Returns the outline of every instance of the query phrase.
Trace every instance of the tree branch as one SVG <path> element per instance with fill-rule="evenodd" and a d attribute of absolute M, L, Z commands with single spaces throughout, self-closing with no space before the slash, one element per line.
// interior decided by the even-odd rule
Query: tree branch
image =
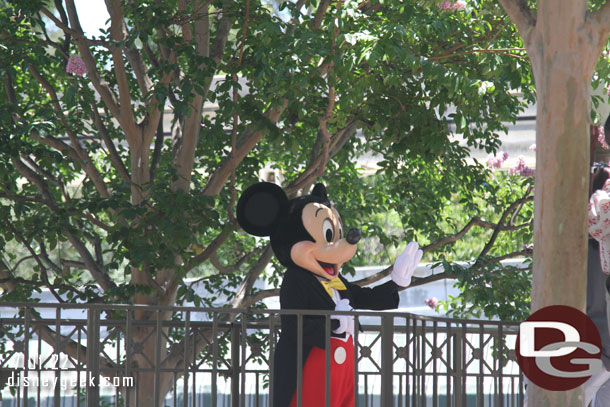
<path fill-rule="evenodd" d="M 69 27 L 67 21 L 65 23 L 57 18 L 51 11 L 44 7 L 39 10 L 47 17 L 59 28 L 63 31 L 65 35 L 72 37 L 79 37 L 79 33 Z M 81 40 L 85 42 L 87 45 L 94 46 L 102 46 L 106 48 L 110 48 L 110 44 L 108 42 L 101 40 L 96 40 L 85 37 L 83 32 Z M 62 8 L 57 8 L 60 10 L 60 14 L 66 11 Z"/>
<path fill-rule="evenodd" d="M 312 150 L 310 160 L 307 167 L 297 178 L 284 188 L 286 192 L 289 196 L 296 193 L 300 189 L 307 188 L 319 175 L 319 169 L 321 158 L 324 159 L 324 150 L 316 157 L 317 151 L 325 140 L 324 135 L 319 132 L 316 142 Z M 347 121 L 349 124 L 335 133 L 330 139 L 328 155 L 325 160 L 324 165 L 341 150 L 344 145 L 355 133 L 360 120 Z M 315 170 L 317 167 L 318 171 Z"/>
<path fill-rule="evenodd" d="M 8 226 L 17 240 L 25 247 L 34 259 L 38 265 L 42 282 L 42 285 L 49 288 L 50 291 L 59 303 L 63 303 L 65 302 L 56 292 L 50 282 L 46 268 L 39 257 L 39 256 L 32 247 L 28 240 L 24 237 L 22 233 L 15 228 L 11 222 L 9 222 Z"/>
<path fill-rule="evenodd" d="M 33 64 L 29 64 L 28 68 L 30 72 L 49 94 L 56 114 L 62 123 L 69 138 L 72 144 L 72 148 L 76 153 L 80 165 L 91 180 L 102 197 L 109 198 L 110 194 L 104 181 L 103 178 L 95 166 L 92 159 L 82 147 L 78 138 L 70 126 L 61 108 L 57 94 L 53 86 L 42 75 Z"/>
<path fill-rule="evenodd" d="M 57 337 L 59 336 L 60 349 L 57 349 L 56 352 L 63 352 L 82 364 L 86 363 L 87 347 L 75 341 L 64 335 L 58 333 L 50 328 L 45 324 L 34 324 L 33 330 L 37 332 L 41 339 L 51 346 L 53 347 L 58 342 Z M 104 371 L 103 375 L 110 378 L 119 376 L 118 372 L 122 369 L 118 369 L 116 364 L 105 356 L 100 354 L 99 356 L 100 362 L 100 369 Z M 108 371 L 118 373 L 108 373 Z"/>
<path fill-rule="evenodd" d="M 191 270 L 205 261 L 209 259 L 211 255 L 217 251 L 226 241 L 229 238 L 236 227 L 236 225 L 231 223 L 226 225 L 221 233 L 199 254 L 195 256 L 189 260 L 185 267 L 185 273 Z"/>
<path fill-rule="evenodd" d="M 236 162 L 241 162 L 245 157 L 258 143 L 264 135 L 264 131 L 260 130 L 253 131 L 247 129 L 242 136 L 237 141 L 237 148 L 234 154 L 232 153 L 227 156 L 210 176 L 202 193 L 204 195 L 215 195 L 219 194 L 231 173 L 232 165 L 232 160 L 236 160 Z M 274 124 L 278 121 L 281 115 L 287 106 L 288 102 L 287 99 L 284 99 L 282 105 L 272 106 L 265 112 L 264 116 Z"/>
<path fill-rule="evenodd" d="M 214 61 L 218 65 L 222 57 L 223 57 L 226 44 L 231 27 L 235 18 L 234 14 L 228 11 L 232 5 L 235 5 L 235 2 L 231 0 L 223 0 L 223 16 L 219 23 L 216 31 L 216 35 L 212 44 L 210 47 L 209 55 Z M 198 45 L 198 51 L 202 52 L 205 48 L 204 42 L 206 37 L 202 36 L 199 40 L 201 45 Z"/>
<path fill-rule="evenodd" d="M 389 276 L 393 269 L 393 265 L 391 265 L 374 274 L 359 280 L 354 281 L 351 283 L 361 286 L 366 286 L 374 283 L 388 276 Z"/>
<path fill-rule="evenodd" d="M 505 55 L 517 58 L 524 58 L 519 55 L 511 54 L 512 51 L 525 51 L 525 48 L 476 48 L 478 49 L 469 50 L 461 52 L 453 53 L 446 54 L 437 56 L 432 56 L 428 57 L 428 60 L 433 61 L 437 61 L 454 57 L 472 54 L 481 53 L 493 53 L 498 54 Z"/>
<path fill-rule="evenodd" d="M 150 99 L 146 106 L 146 114 L 142 121 L 138 125 L 138 127 L 141 131 L 144 144 L 149 145 L 159 130 L 163 133 L 163 122 L 162 122 L 166 98 L 164 97 L 160 99 L 154 96 L 148 96 L 148 92 L 152 90 L 152 85 L 144 96 Z M 165 89 L 169 91 L 169 85 L 174 74 L 174 71 L 166 71 L 158 82 L 156 88 L 161 89 Z M 177 60 L 176 52 L 173 49 L 169 51 L 168 60 L 168 64 L 176 64 Z M 140 54 L 138 53 L 136 59 L 142 63 Z"/>
<path fill-rule="evenodd" d="M 188 335 L 188 352 L 185 352 L 185 339 L 175 345 L 170 351 L 164 362 L 164 367 L 178 368 L 186 363 L 190 363 L 190 361 L 184 361 L 184 355 L 187 354 L 191 358 L 199 354 L 202 350 L 216 339 L 212 335 L 212 329 L 208 330 L 197 330 Z M 250 291 L 254 283 L 271 259 L 273 252 L 269 244 L 265 249 L 256 264 L 250 271 L 238 291 L 238 293 L 232 302 L 232 308 L 238 308 L 244 306 L 244 301 L 249 298 L 245 294 Z M 233 317 L 228 317 L 229 321 Z M 218 322 L 224 322 L 222 319 Z"/>
<path fill-rule="evenodd" d="M 29 181 L 36 186 L 40 193 L 43 199 L 50 209 L 57 212 L 59 209 L 45 181 L 37 174 L 17 157 L 12 157 L 11 161 L 19 173 Z"/>
<path fill-rule="evenodd" d="M 532 222 L 519 225 L 507 225 L 495 224 L 491 222 L 485 221 L 475 216 L 466 224 L 462 230 L 455 234 L 444 237 L 423 247 L 422 250 L 426 251 L 433 250 L 443 245 L 454 242 L 462 238 L 472 226 L 478 226 L 489 229 L 496 229 L 500 231 L 513 231 L 532 226 Z"/>
<path fill-rule="evenodd" d="M 596 18 L 601 23 L 600 25 L 605 28 L 605 29 L 607 33 L 610 29 L 610 2 L 606 1 L 600 8 L 600 9 L 593 13 L 594 18 Z M 606 33 L 606 37 L 608 36 Z"/>
<path fill-rule="evenodd" d="M 334 112 L 335 98 L 335 77 L 330 73 L 334 66 L 334 58 L 337 54 L 336 45 L 336 39 L 339 33 L 338 27 L 333 23 L 331 42 L 331 51 L 330 60 L 325 74 L 328 84 L 328 103 L 325 111 L 323 115 L 319 120 L 319 128 L 318 137 L 312 151 L 312 158 L 314 155 L 314 151 L 322 147 L 322 150 L 315 161 L 311 162 L 304 172 L 286 188 L 288 194 L 294 193 L 300 189 L 307 187 L 317 178 L 324 174 L 327 163 L 332 156 L 330 155 L 331 137 L 328 128 L 328 122 L 332 117 Z M 319 28 L 323 16 L 331 1 L 322 0 L 317 11 L 314 21 L 314 29 Z M 340 16 L 342 3 L 341 0 L 337 1 L 337 15 Z"/>
<path fill-rule="evenodd" d="M 29 165 L 29 167 L 45 178 L 53 185 L 59 188 L 63 195 L 66 200 L 70 199 L 66 191 L 64 183 L 60 179 L 55 177 L 47 171 L 43 169 L 33 160 L 27 156 L 20 157 Z"/>
<path fill-rule="evenodd" d="M 242 307 L 247 308 L 253 305 L 262 300 L 267 298 L 279 296 L 280 289 L 269 289 L 265 290 L 261 290 L 251 295 L 246 297 L 241 303 Z"/>
<path fill-rule="evenodd" d="M 86 295 L 74 287 L 66 284 L 48 284 L 47 282 L 30 280 L 25 279 L 20 277 L 16 277 L 8 273 L 1 268 L 7 266 L 2 262 L 0 269 L 0 287 L 10 292 L 18 285 L 26 285 L 43 288 L 48 288 L 51 290 L 56 290 L 61 289 L 72 292 L 84 298 Z M 101 297 L 96 297 L 89 302 L 100 302 Z M 61 303 L 66 302 L 61 298 L 57 300 Z M 53 295 L 57 298 L 57 294 L 53 291 Z"/>
<path fill-rule="evenodd" d="M 58 139 L 51 137 L 53 136 L 41 137 L 37 132 L 33 132 L 30 136 L 32 139 L 55 149 L 65 154 L 69 157 L 78 162 L 81 161 L 77 154 L 75 150 L 69 145 Z"/>
<path fill-rule="evenodd" d="M 452 278 L 456 278 L 454 274 L 449 272 L 443 271 L 443 272 L 434 274 L 424 277 L 414 277 L 411 284 L 407 287 L 398 290 L 402 290 L 427 284 L 432 282 Z M 523 256 L 530 256 L 533 254 L 531 249 L 522 249 L 524 250 L 517 251 L 504 255 L 492 258 L 487 258 L 485 263 L 495 263 L 512 258 L 515 258 Z M 482 267 L 482 263 L 477 265 L 474 265 L 469 268 L 468 271 L 474 273 L 481 273 L 477 270 Z"/>
<path fill-rule="evenodd" d="M 90 252 L 86 247 L 70 229 L 64 225 L 63 227 L 67 237 L 82 258 L 88 270 L 92 276 L 105 291 L 115 287 L 114 283 L 101 267 L 93 258 Z M 20 160 L 16 158 L 12 159 L 13 164 L 19 173 L 35 185 L 38 189 L 42 197 L 46 200 L 49 207 L 57 213 L 61 213 L 57 205 L 44 180 L 40 177 Z"/>
<path fill-rule="evenodd" d="M 248 294 L 263 271 L 271 260 L 273 255 L 273 251 L 270 242 L 265 248 L 259 259 L 251 269 L 246 274 L 245 279 L 239 287 L 235 296 L 231 303 L 232 308 L 242 308 L 243 306 L 242 302 L 246 299 Z"/>
<path fill-rule="evenodd" d="M 316 11 L 314 18 L 312 22 L 312 30 L 316 30 L 320 28 L 325 14 L 327 10 L 331 3 L 331 1 L 329 0 L 321 0 Z"/>
<path fill-rule="evenodd" d="M 229 266 L 225 266 L 221 264 L 217 256 L 217 252 L 213 252 L 210 257 L 210 261 L 213 266 L 222 274 L 229 274 L 233 273 L 238 272 L 245 262 L 250 258 L 256 253 L 262 251 L 258 247 L 245 254 L 233 265 Z"/>
<path fill-rule="evenodd" d="M 496 224 L 482 220 L 478 217 L 473 217 L 460 231 L 452 235 L 447 236 L 429 244 L 421 247 L 424 252 L 432 250 L 444 245 L 455 242 L 461 239 L 473 226 L 477 226 L 500 231 L 512 231 L 532 226 L 532 223 L 528 223 L 514 226 L 510 225 L 504 225 L 500 222 Z M 370 276 L 353 282 L 353 283 L 361 286 L 365 286 L 376 282 L 388 276 L 392 271 L 394 265 L 390 265 L 382 270 Z M 503 260 L 524 253 L 532 252 L 525 249 L 524 250 L 506 255 L 495 258 Z M 505 213 L 510 213 L 511 209 L 519 205 L 523 198 L 512 203 L 505 211 Z M 531 196 L 524 200 L 532 200 Z"/>
<path fill-rule="evenodd" d="M 0 198 L 11 199 L 15 201 L 33 202 L 46 205 L 50 209 L 57 214 L 64 216 L 67 215 L 76 215 L 87 219 L 97 226 L 106 231 L 110 231 L 111 227 L 100 220 L 91 214 L 79 211 L 73 208 L 66 208 L 63 212 L 59 209 L 54 201 L 50 201 L 42 197 L 17 195 L 6 193 L 0 193 Z"/>
<path fill-rule="evenodd" d="M 56 264 L 51 260 L 47 252 L 45 243 L 41 240 L 38 241 L 41 253 L 39 255 L 46 264 L 58 275 L 62 275 L 62 269 Z"/>
<path fill-rule="evenodd" d="M 5 267 L 7 271 L 12 274 L 14 273 L 22 262 L 32 259 L 36 256 L 32 255 L 27 255 L 29 256 L 25 256 L 16 262 L 9 271 L 9 267 L 6 264 L 2 263 L 3 267 Z"/>
<path fill-rule="evenodd" d="M 597 55 L 594 56 L 599 58 L 599 53 L 603 50 L 608 40 L 610 33 L 610 2 L 606 1 L 599 9 L 593 12 L 587 12 L 586 19 L 587 22 L 593 22 L 589 28 L 591 31 L 592 36 L 596 43 L 593 46 L 593 50 Z"/>
<path fill-rule="evenodd" d="M 152 88 L 153 84 L 149 76 L 141 54 L 135 47 L 126 47 L 124 50 L 126 58 L 132 68 L 136 78 L 137 83 L 144 98 L 145 98 Z"/>
<path fill-rule="evenodd" d="M 174 161 L 178 169 L 179 179 L 172 185 L 173 189 L 189 190 L 191 175 L 194 163 L 194 156 L 200 131 L 203 107 L 213 79 L 213 73 L 211 72 L 204 82 L 202 93 L 196 92 L 189 109 L 189 114 L 185 121 L 183 130 L 180 139 L 175 141 L 177 147 Z M 235 3 L 230 0 L 223 0 L 223 16 L 218 25 L 213 43 L 209 45 L 210 33 L 209 13 L 203 13 L 196 19 L 194 27 L 195 31 L 186 33 L 187 37 L 192 35 L 197 55 L 204 57 L 209 57 L 218 65 L 224 55 L 226 44 L 235 17 L 228 9 Z M 201 2 L 197 1 L 195 5 L 201 7 Z M 199 69 L 207 69 L 202 64 Z"/>
<path fill-rule="evenodd" d="M 131 180 L 130 175 L 125 165 L 118 152 L 114 143 L 111 138 L 108 130 L 104 124 L 96 106 L 92 106 L 93 117 L 93 121 L 100 134 L 103 141 L 108 151 L 109 157 L 114 167 L 125 182 L 129 184 Z"/>
<path fill-rule="evenodd" d="M 64 26 L 69 26 L 68 17 L 64 8 L 62 0 L 54 0 L 54 5 L 60 16 L 62 22 Z M 64 33 L 64 43 L 63 47 L 62 52 L 65 56 L 67 61 L 70 45 L 71 39 L 71 35 L 67 33 Z"/>
<path fill-rule="evenodd" d="M 101 98 L 112 114 L 117 120 L 121 121 L 121 111 L 116 96 L 110 87 L 107 82 L 103 81 L 99 75 L 96 64 L 96 60 L 93 56 L 81 26 L 74 2 L 74 0 L 66 0 L 66 5 L 70 22 L 72 28 L 71 33 L 75 39 L 81 56 L 87 68 L 87 74 Z"/>
<path fill-rule="evenodd" d="M 17 287 L 18 283 L 12 276 L 8 265 L 0 258 L 0 288 L 6 293 L 10 293 Z M 19 263 L 26 258 L 22 258 L 18 263 L 13 269 L 13 271 L 17 267 Z M 25 256 L 29 258 L 32 256 Z"/>
<path fill-rule="evenodd" d="M 163 117 L 163 112 L 161 112 L 161 117 L 159 118 L 158 123 L 155 140 L 153 152 L 152 159 L 150 166 L 150 180 L 153 181 L 155 176 L 155 172 L 159 164 L 164 140 Z"/>
<path fill-rule="evenodd" d="M 511 19 L 517 28 L 525 46 L 527 48 L 531 47 L 532 33 L 536 24 L 536 20 L 533 15 L 531 9 L 528 5 L 526 0 L 499 0 L 499 2 Z"/>
<path fill-rule="evenodd" d="M 513 202 L 505 209 L 500 218 L 496 226 L 493 231 L 492 235 L 481 252 L 475 264 L 477 264 L 491 249 L 494 243 L 503 227 L 507 217 L 516 209 L 520 210 L 524 202 L 532 201 L 534 198 L 530 193 L 532 188 L 528 188 L 524 196 L 521 198 Z"/>
<path fill-rule="evenodd" d="M 292 28 L 286 31 L 290 33 L 293 32 L 299 22 L 299 16 L 295 16 L 291 19 L 290 24 L 290 28 Z M 300 13 L 300 11 L 303 7 L 305 4 L 307 0 L 298 0 L 295 6 L 295 10 Z"/>
<path fill-rule="evenodd" d="M 329 156 L 334 157 L 343 147 L 348 140 L 356 133 L 358 127 L 362 122 L 359 120 L 355 119 L 351 121 L 348 121 L 348 125 L 342 129 L 337 132 L 331 139 L 330 149 Z"/>
<path fill-rule="evenodd" d="M 126 135 L 130 145 L 140 144 L 139 133 L 133 114 L 131 97 L 128 79 L 123 58 L 123 50 L 124 46 L 120 45 L 124 41 L 126 34 L 126 28 L 123 19 L 124 14 L 122 6 L 118 0 L 105 0 L 107 10 L 111 18 L 110 36 L 114 43 L 111 53 L 114 65 L 114 71 L 119 93 L 120 109 L 118 119 Z"/>

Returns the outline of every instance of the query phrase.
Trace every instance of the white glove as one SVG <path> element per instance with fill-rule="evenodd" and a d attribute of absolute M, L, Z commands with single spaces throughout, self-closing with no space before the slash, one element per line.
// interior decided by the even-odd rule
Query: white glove
<path fill-rule="evenodd" d="M 340 325 L 337 329 L 332 332 L 339 334 L 347 333 L 353 336 L 354 332 L 354 316 L 350 315 L 333 315 L 331 319 L 335 319 L 339 321 Z M 334 310 L 341 311 L 352 311 L 353 309 L 350 304 L 348 299 L 341 299 L 336 306 Z"/>
<path fill-rule="evenodd" d="M 391 275 L 392 280 L 398 285 L 402 287 L 407 287 L 411 282 L 411 278 L 423 255 L 423 251 L 419 247 L 418 242 L 410 242 L 401 254 L 396 258 Z"/>

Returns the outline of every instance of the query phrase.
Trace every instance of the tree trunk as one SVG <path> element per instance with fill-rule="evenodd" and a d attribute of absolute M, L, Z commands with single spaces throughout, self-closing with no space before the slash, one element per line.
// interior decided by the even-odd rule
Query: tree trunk
<path fill-rule="evenodd" d="M 124 397 L 126 396 L 125 392 L 129 392 L 129 403 L 126 404 L 127 407 L 161 407 L 165 405 L 164 401 L 165 397 L 173 385 L 173 373 L 169 372 L 160 372 L 157 385 L 154 369 L 159 369 L 157 365 L 157 361 L 163 361 L 167 356 L 167 352 L 166 347 L 167 343 L 163 335 L 168 333 L 165 328 L 161 337 L 159 349 L 159 355 L 157 355 L 156 336 L 157 338 L 155 326 L 139 328 L 133 336 L 133 342 L 138 343 L 137 348 L 138 353 L 133 355 L 133 361 L 134 367 L 141 369 L 151 369 L 151 371 L 141 371 L 136 374 L 131 374 L 134 378 L 134 387 L 124 388 Z M 157 402 L 155 405 L 155 397 L 157 397 Z"/>
<path fill-rule="evenodd" d="M 584 311 L 586 300 L 587 209 L 589 175 L 589 131 L 590 87 L 591 79 L 599 53 L 595 54 L 597 46 L 586 26 L 586 1 L 561 0 L 552 2 L 540 0 L 533 41 L 527 48 L 533 68 L 537 94 L 535 211 L 534 230 L 534 263 L 532 287 L 532 312 L 550 305 L 566 305 Z M 528 390 L 528 404 L 537 407 L 583 406 L 582 387 L 566 392 L 549 391 L 533 385 Z"/>
<path fill-rule="evenodd" d="M 586 278 L 586 238 L 587 234 L 586 211 L 588 194 L 589 138 L 590 81 L 593 70 L 593 63 L 584 67 L 582 62 L 591 58 L 588 51 L 589 45 L 570 27 L 577 18 L 571 16 L 542 27 L 536 51 L 530 54 L 534 71 L 537 92 L 536 167 L 534 239 L 535 243 L 532 311 L 553 304 L 562 304 L 584 310 Z M 554 7 L 559 15 L 570 14 L 569 7 Z"/>
<path fill-rule="evenodd" d="M 532 287 L 532 312 L 546 306 L 558 304 L 567 305 L 584 311 L 586 300 L 586 244 L 587 234 L 586 211 L 588 192 L 588 170 L 589 160 L 588 129 L 589 83 L 582 79 L 582 69 L 577 69 L 576 51 L 555 52 L 549 49 L 543 56 L 545 60 L 556 58 L 566 65 L 558 69 L 556 64 L 543 64 L 536 76 L 538 101 L 537 112 L 535 207 L 534 230 L 534 263 Z M 547 391 L 531 385 L 528 405 L 544 407 L 583 406 L 581 388 L 566 392 Z"/>

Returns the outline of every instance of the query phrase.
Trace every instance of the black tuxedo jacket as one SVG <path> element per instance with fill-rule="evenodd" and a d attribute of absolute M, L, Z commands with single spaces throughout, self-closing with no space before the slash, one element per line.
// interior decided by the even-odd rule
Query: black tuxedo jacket
<path fill-rule="evenodd" d="M 287 407 L 296 389 L 297 371 L 297 315 L 281 315 L 281 331 L 274 358 L 274 372 L 273 407 Z M 335 310 L 335 304 L 315 275 L 309 271 L 297 266 L 287 268 L 280 290 L 280 304 L 282 310 Z M 341 276 L 339 277 L 348 289 L 339 291 L 341 298 L 347 298 L 353 308 L 376 310 L 393 309 L 398 306 L 399 299 L 397 290 L 398 286 L 392 281 L 372 288 L 362 287 L 350 283 Z M 303 364 L 313 346 L 324 349 L 326 342 L 324 316 L 305 316 L 303 318 L 302 332 L 303 336 Z M 338 328 L 338 320 L 331 319 L 331 330 Z"/>

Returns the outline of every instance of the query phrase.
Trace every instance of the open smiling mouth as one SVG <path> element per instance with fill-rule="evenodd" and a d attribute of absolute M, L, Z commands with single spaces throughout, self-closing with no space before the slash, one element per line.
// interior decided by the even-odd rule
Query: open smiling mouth
<path fill-rule="evenodd" d="M 337 268 L 336 264 L 334 264 L 323 262 L 318 260 L 318 262 L 322 267 L 326 273 L 332 276 L 334 276 L 338 274 Z"/>

